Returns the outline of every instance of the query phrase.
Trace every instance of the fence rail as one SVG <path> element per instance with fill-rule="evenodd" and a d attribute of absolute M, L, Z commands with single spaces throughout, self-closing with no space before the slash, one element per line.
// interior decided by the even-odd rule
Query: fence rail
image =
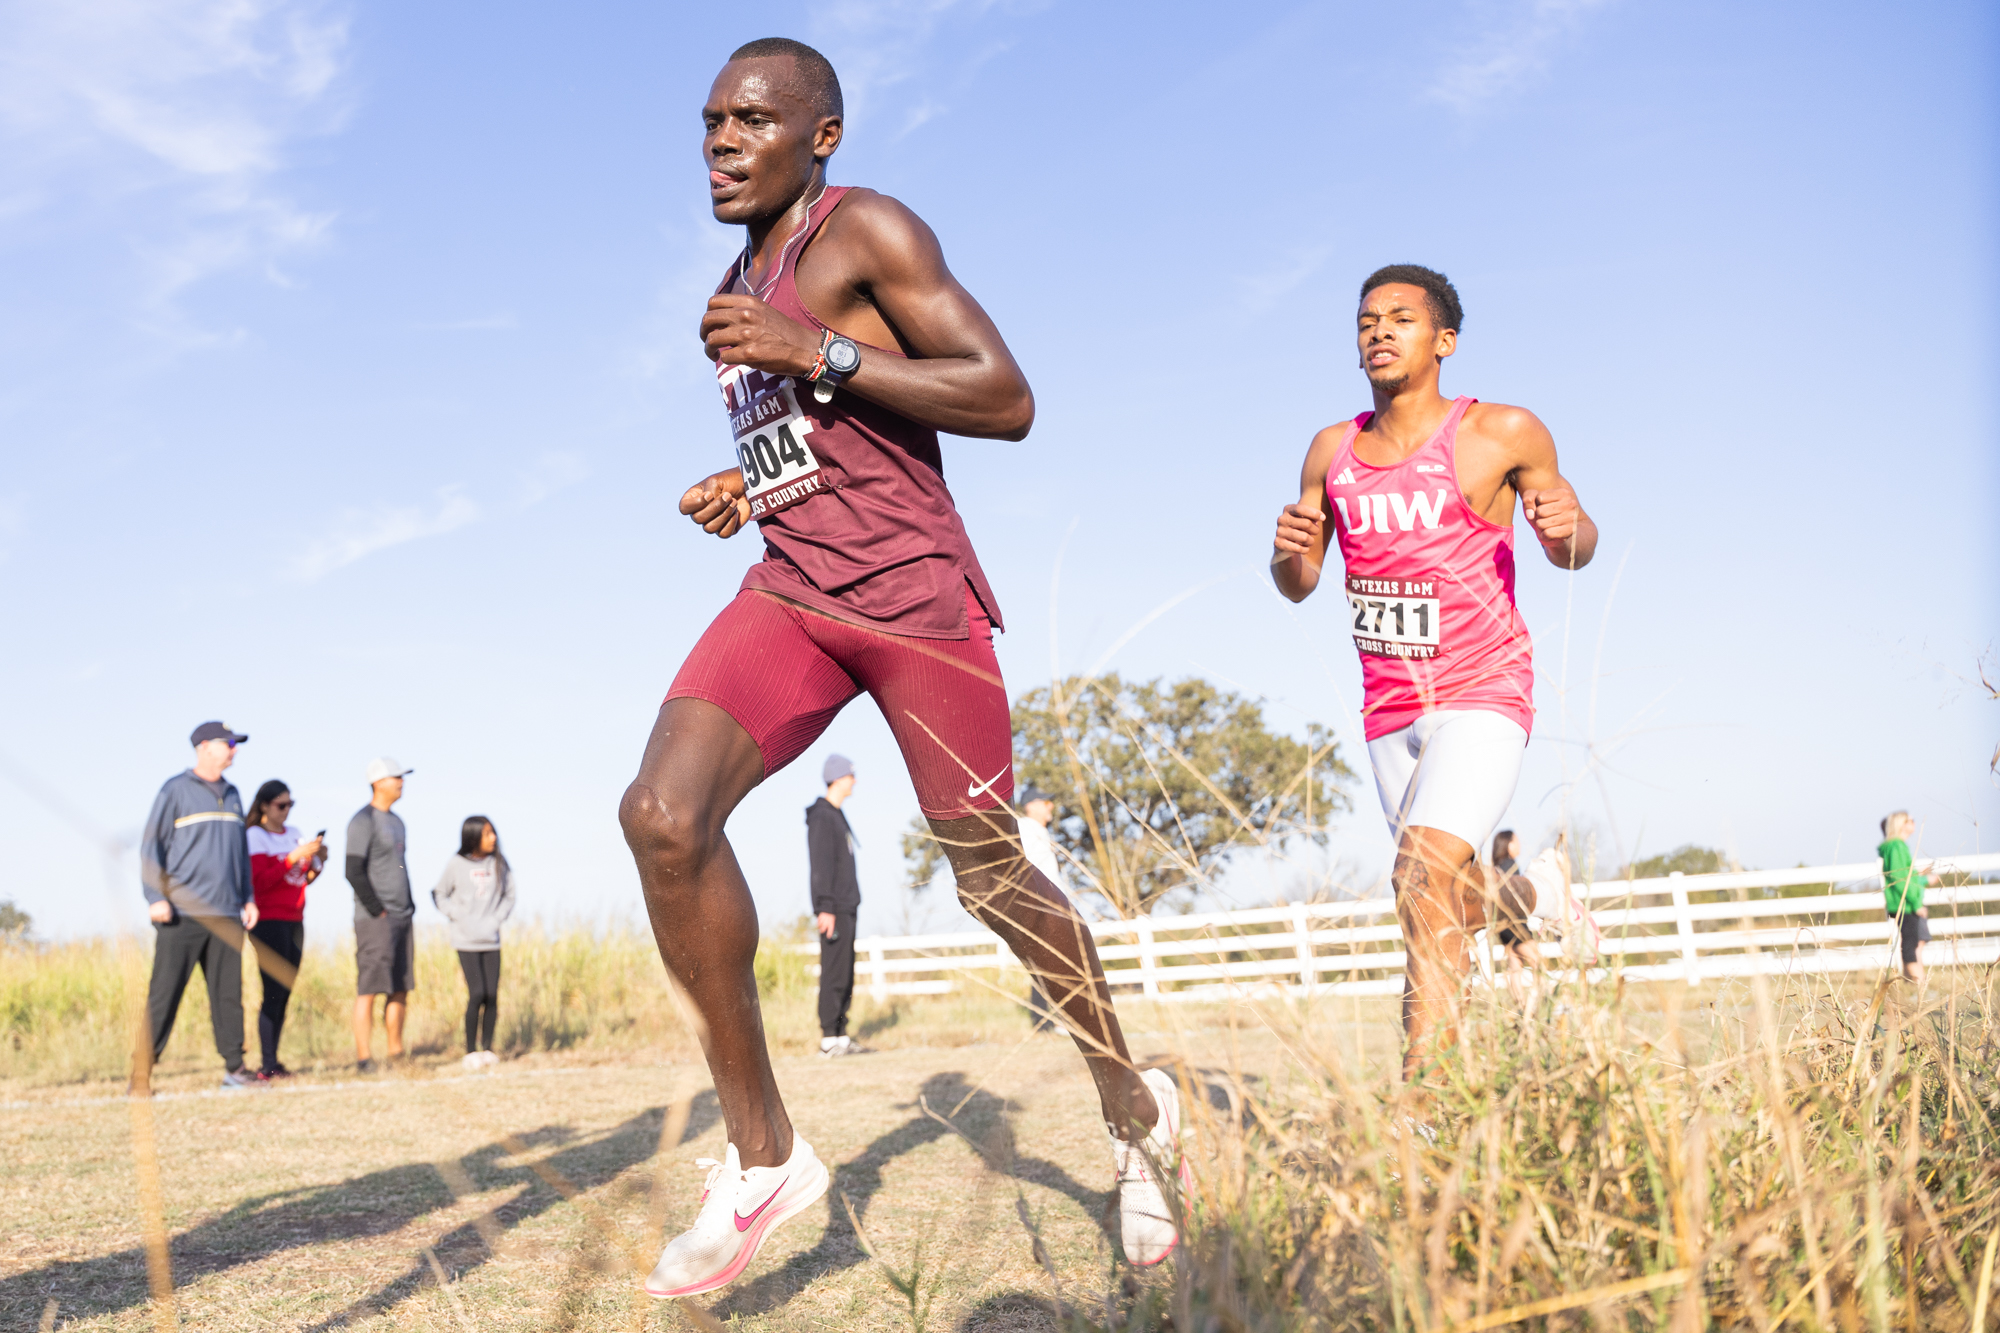
<path fill-rule="evenodd" d="M 1729 976 L 1866 971 L 1895 965 L 1896 926 L 1883 916 L 1879 865 L 1867 862 L 1780 870 L 1599 881 L 1582 887 L 1601 928 L 1605 961 L 1621 960 L 1625 977 L 1696 982 Z M 1384 995 L 1400 993 L 1405 958 L 1391 898 L 1271 906 L 1226 912 L 1088 923 L 1114 992 L 1180 1002 L 1288 995 Z M 946 993 L 969 983 L 1016 987 L 1022 968 L 991 931 L 857 939 L 856 981 L 874 997 Z M 1923 860 L 1917 868 L 1948 880 L 1925 895 L 1933 941 L 1924 958 L 1928 966 L 1992 964 L 2000 958 L 2000 883 L 1981 882 L 2000 870 L 2000 853 Z M 1747 893 L 1818 885 L 1847 889 L 1808 897 L 1746 898 Z M 1481 936 L 1480 945 L 1497 964 L 1500 951 Z M 1558 957 L 1554 944 L 1543 945 L 1546 957 Z"/>

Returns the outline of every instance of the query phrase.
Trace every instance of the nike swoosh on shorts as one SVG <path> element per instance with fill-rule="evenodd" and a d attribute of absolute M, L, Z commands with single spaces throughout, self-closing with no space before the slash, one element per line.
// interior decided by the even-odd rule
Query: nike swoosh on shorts
<path fill-rule="evenodd" d="M 968 785 L 967 795 L 968 799 L 976 799 L 991 788 L 1008 770 L 1004 769 L 993 778 L 982 784 L 976 783 Z"/>

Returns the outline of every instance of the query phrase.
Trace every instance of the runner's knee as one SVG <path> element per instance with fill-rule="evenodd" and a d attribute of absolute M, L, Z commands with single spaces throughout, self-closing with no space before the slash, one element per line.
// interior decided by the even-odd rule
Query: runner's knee
<path fill-rule="evenodd" d="M 684 873 L 697 873 L 714 849 L 717 838 L 709 829 L 709 821 L 698 818 L 688 806 L 665 797 L 652 785 L 636 781 L 627 788 L 619 806 L 619 820 L 629 847 L 642 864 Z"/>

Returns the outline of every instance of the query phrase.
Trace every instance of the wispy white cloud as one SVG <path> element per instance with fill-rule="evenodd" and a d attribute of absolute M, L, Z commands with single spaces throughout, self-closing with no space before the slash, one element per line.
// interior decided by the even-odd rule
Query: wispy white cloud
<path fill-rule="evenodd" d="M 391 504 L 345 510 L 334 517 L 326 530 L 302 549 L 289 563 L 287 571 L 294 580 L 309 582 L 382 551 L 408 543 L 451 533 L 481 521 L 519 512 L 586 478 L 591 472 L 584 458 L 572 452 L 551 450 L 520 470 L 500 500 L 481 503 L 456 485 L 439 489 L 431 503 Z"/>
<path fill-rule="evenodd" d="M 812 38 L 824 48 L 839 72 L 850 124 L 875 117 L 897 125 L 891 137 L 901 139 L 949 110 L 949 101 L 938 89 L 939 84 L 962 86 L 981 66 L 1010 48 L 1012 42 L 979 31 L 974 25 L 996 13 L 1010 17 L 1048 9 L 1048 0 L 835 0 L 814 10 Z M 943 59 L 933 43 L 948 25 L 956 39 Z"/>
<path fill-rule="evenodd" d="M 0 221 L 15 222 L 71 204 L 100 207 L 146 264 L 138 300 L 155 324 L 175 326 L 174 297 L 220 271 L 250 270 L 282 284 L 281 260 L 324 237 L 333 217 L 293 202 L 277 185 L 290 148 L 300 137 L 337 130 L 348 108 L 341 81 L 346 55 L 347 12 L 337 0 L 13 0 L 0 9 Z"/>
<path fill-rule="evenodd" d="M 468 332 L 491 331 L 510 331 L 519 327 L 519 319 L 512 312 L 501 312 L 493 315 L 419 324 L 417 328 L 422 331 Z"/>
<path fill-rule="evenodd" d="M 1446 63 L 1428 95 L 1463 112 L 1472 112 L 1529 84 L 1545 71 L 1565 40 L 1588 13 L 1606 6 L 1612 0 L 1510 0 L 1483 9 L 1489 17 L 1482 32 Z"/>
<path fill-rule="evenodd" d="M 1320 270 L 1334 253 L 1334 247 L 1330 242 L 1287 249 L 1262 270 L 1246 275 L 1239 280 L 1240 303 L 1247 312 L 1261 313 L 1271 309 Z"/>
<path fill-rule="evenodd" d="M 387 505 L 368 510 L 347 510 L 336 517 L 329 531 L 306 547 L 293 561 L 289 570 L 296 579 L 312 581 L 373 554 L 406 543 L 451 532 L 476 521 L 481 515 L 480 506 L 453 486 L 439 491 L 434 505 Z"/>

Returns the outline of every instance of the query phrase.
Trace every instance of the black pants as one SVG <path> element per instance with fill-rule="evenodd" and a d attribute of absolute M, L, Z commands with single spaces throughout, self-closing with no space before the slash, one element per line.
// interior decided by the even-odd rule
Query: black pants
<path fill-rule="evenodd" d="M 230 1072 L 238 1071 L 244 1063 L 244 1025 L 240 951 L 193 917 L 178 913 L 169 925 L 155 924 L 156 943 L 148 998 L 153 1060 L 157 1062 L 167 1046 L 184 991 L 197 965 L 202 968 L 210 1006 L 215 1047 Z"/>
<path fill-rule="evenodd" d="M 303 923 L 299 921 L 261 920 L 250 931 L 256 942 L 262 986 L 262 994 L 258 1022 L 262 1070 L 269 1072 L 280 1067 L 279 1046 L 292 988 L 265 967 L 267 956 L 289 963 L 294 982 L 303 952 Z"/>
<path fill-rule="evenodd" d="M 457 952 L 467 986 L 468 996 L 464 1019 L 467 1051 L 491 1050 L 497 1021 L 497 1000 L 501 962 L 500 950 Z"/>
<path fill-rule="evenodd" d="M 835 939 L 820 938 L 820 965 L 818 1011 L 823 1037 L 844 1037 L 854 984 L 856 915 L 835 913 Z"/>

